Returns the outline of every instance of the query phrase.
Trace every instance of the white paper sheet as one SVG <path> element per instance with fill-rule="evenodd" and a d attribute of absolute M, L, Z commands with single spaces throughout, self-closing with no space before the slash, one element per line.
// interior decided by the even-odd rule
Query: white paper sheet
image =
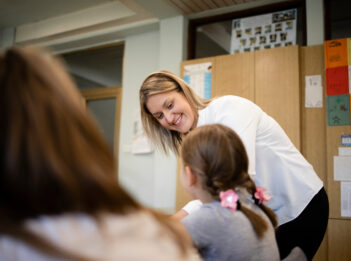
<path fill-rule="evenodd" d="M 351 156 L 334 156 L 334 180 L 339 181 L 351 181 Z"/>
<path fill-rule="evenodd" d="M 351 147 L 339 147 L 338 150 L 338 155 L 341 156 L 351 156 Z"/>
<path fill-rule="evenodd" d="M 312 75 L 310 76 L 306 76 L 305 79 L 305 107 L 308 108 L 319 108 L 323 107 L 323 97 L 322 84 L 322 80 L 321 75 Z"/>
<path fill-rule="evenodd" d="M 138 108 L 135 113 L 134 124 L 134 132 L 132 144 L 131 148 L 131 152 L 134 154 L 139 154 L 152 153 L 153 151 L 153 146 L 149 139 L 147 137 L 145 132 L 144 131 L 141 120 L 140 115 L 140 111 Z"/>
<path fill-rule="evenodd" d="M 351 217 L 351 182 L 341 182 L 341 216 L 344 217 Z"/>

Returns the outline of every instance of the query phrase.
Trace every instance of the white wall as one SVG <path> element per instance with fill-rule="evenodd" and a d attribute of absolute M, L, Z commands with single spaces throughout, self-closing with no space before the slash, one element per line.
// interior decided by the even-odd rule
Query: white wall
<path fill-rule="evenodd" d="M 138 200 L 142 203 L 148 206 L 153 206 L 154 158 L 154 154 L 137 155 L 133 155 L 130 150 L 133 137 L 134 126 L 134 122 L 139 104 L 138 94 L 141 82 L 150 73 L 158 69 L 159 65 L 159 31 L 152 31 L 141 34 L 126 37 L 125 42 L 124 64 L 122 82 L 123 89 L 122 94 L 122 104 L 120 128 L 119 168 L 118 172 L 121 185 L 129 191 Z"/>
<path fill-rule="evenodd" d="M 168 70 L 180 76 L 180 62 L 185 59 L 185 45 L 187 38 L 187 27 L 188 23 L 186 19 L 181 16 L 161 20 L 160 25 L 160 44 L 159 69 Z M 165 156 L 162 152 L 155 151 L 154 160 L 157 164 L 154 165 L 154 202 L 153 207 L 172 213 L 175 209 L 176 191 L 177 163 L 175 155 L 172 152 L 169 156 Z"/>
<path fill-rule="evenodd" d="M 0 48 L 5 48 L 14 44 L 15 34 L 15 28 L 5 28 L 1 30 L 0 31 Z"/>
<path fill-rule="evenodd" d="M 184 49 L 186 20 L 181 16 L 165 19 L 160 21 L 160 30 L 132 36 L 125 38 L 125 49 L 123 75 L 122 115 L 121 119 L 119 165 L 119 180 L 122 186 L 126 188 L 136 199 L 150 207 L 156 208 L 170 213 L 174 211 L 175 203 L 176 177 L 176 159 L 174 155 L 166 156 L 161 152 L 156 151 L 150 154 L 138 155 L 133 155 L 130 150 L 133 136 L 133 132 L 136 109 L 139 108 L 139 89 L 142 82 L 151 72 L 161 69 L 169 70 L 179 75 L 180 62 L 184 59 Z"/>

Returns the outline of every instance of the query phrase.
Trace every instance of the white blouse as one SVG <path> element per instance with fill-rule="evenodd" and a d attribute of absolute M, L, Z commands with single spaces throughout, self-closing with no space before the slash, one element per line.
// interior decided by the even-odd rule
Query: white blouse
<path fill-rule="evenodd" d="M 322 182 L 315 172 L 313 168 L 306 160 L 293 144 L 284 131 L 277 122 L 254 103 L 246 99 L 236 96 L 224 96 L 213 100 L 205 109 L 199 111 L 198 127 L 204 125 L 219 123 L 227 126 L 233 129 L 241 138 L 245 146 L 249 160 L 249 173 L 254 179 L 256 184 L 267 189 L 267 193 L 273 197 L 267 204 L 277 215 L 279 225 L 283 224 L 292 220 L 298 216 L 323 186 Z"/>

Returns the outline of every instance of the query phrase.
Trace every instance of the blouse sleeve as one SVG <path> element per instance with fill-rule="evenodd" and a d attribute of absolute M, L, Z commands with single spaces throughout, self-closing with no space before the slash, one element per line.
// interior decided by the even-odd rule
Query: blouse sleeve
<path fill-rule="evenodd" d="M 232 96 L 227 96 L 219 99 L 213 115 L 216 123 L 220 123 L 227 126 L 231 128 L 239 135 L 243 142 L 247 152 L 249 160 L 249 174 L 252 176 L 256 174 L 255 169 L 255 153 L 256 137 L 260 115 L 261 115 L 262 111 L 259 107 L 250 101 L 246 99 L 240 97 Z"/>

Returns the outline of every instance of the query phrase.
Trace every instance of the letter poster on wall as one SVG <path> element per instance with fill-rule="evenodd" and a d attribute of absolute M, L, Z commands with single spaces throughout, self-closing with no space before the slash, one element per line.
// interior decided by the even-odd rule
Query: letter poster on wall
<path fill-rule="evenodd" d="M 292 45 L 296 45 L 296 33 L 297 9 L 292 9 L 290 10 L 282 11 L 268 14 L 233 20 L 232 24 L 231 47 L 231 54 L 236 53 L 267 49 Z"/>
<path fill-rule="evenodd" d="M 205 63 L 193 64 L 184 66 L 184 79 L 190 86 L 195 92 L 195 93 L 201 97 L 206 99 L 210 99 L 211 97 L 211 93 L 212 71 L 212 64 L 211 62 L 207 62 Z"/>

